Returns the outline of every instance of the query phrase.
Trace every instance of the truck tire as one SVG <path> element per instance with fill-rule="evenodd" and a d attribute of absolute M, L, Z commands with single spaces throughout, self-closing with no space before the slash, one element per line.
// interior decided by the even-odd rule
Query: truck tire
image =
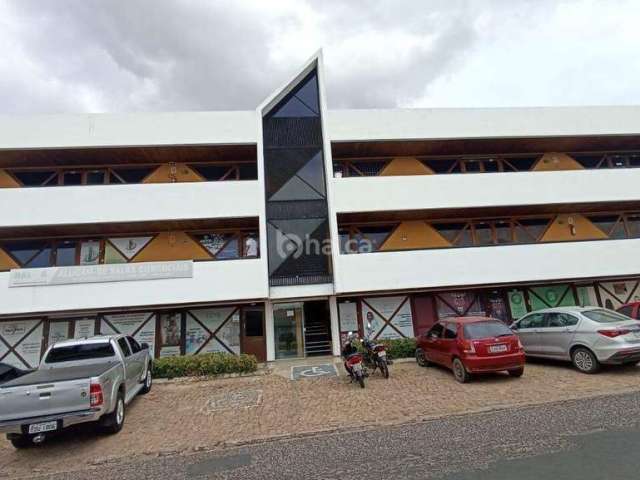
<path fill-rule="evenodd" d="M 34 445 L 30 437 L 26 435 L 7 435 L 7 439 L 11 442 L 14 448 L 19 449 L 29 448 Z"/>
<path fill-rule="evenodd" d="M 143 382 L 144 384 L 143 388 L 140 390 L 140 394 L 144 395 L 150 392 L 152 385 L 152 370 L 151 365 L 149 365 Z"/>
<path fill-rule="evenodd" d="M 110 434 L 116 434 L 122 429 L 125 419 L 125 412 L 124 393 L 120 390 L 117 396 L 115 408 L 112 412 L 103 416 L 100 421 L 101 430 L 105 433 Z"/>

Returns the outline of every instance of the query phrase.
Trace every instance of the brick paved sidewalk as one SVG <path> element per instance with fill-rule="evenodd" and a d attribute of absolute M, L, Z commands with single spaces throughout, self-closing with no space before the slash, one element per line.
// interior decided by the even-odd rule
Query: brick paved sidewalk
<path fill-rule="evenodd" d="M 277 374 L 209 381 L 156 384 L 150 394 L 138 398 L 129 406 L 124 430 L 115 436 L 97 436 L 87 427 L 75 429 L 47 441 L 43 446 L 16 452 L 6 440 L 0 439 L 0 478 L 69 470 L 114 462 L 120 457 L 136 455 L 162 455 L 216 448 L 226 445 L 276 437 L 324 431 L 417 421 L 434 417 L 502 407 L 526 405 L 635 390 L 640 391 L 640 368 L 608 369 L 597 375 L 583 375 L 563 364 L 528 364 L 524 376 L 517 380 L 504 375 L 481 377 L 468 384 L 462 385 L 455 382 L 450 372 L 437 368 L 421 368 L 413 363 L 396 363 L 391 368 L 391 379 L 385 380 L 377 374 L 369 378 L 365 390 L 350 384 L 344 376 L 293 381 Z"/>

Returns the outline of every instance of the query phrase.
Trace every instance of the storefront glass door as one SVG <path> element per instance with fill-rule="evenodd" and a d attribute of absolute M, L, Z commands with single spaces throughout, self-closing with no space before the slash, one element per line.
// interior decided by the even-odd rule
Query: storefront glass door
<path fill-rule="evenodd" d="M 274 305 L 274 319 L 275 353 L 276 359 L 302 357 L 304 356 L 304 345 L 303 326 L 304 320 L 303 307 L 303 303 L 290 303 L 288 304 L 278 304 Z"/>

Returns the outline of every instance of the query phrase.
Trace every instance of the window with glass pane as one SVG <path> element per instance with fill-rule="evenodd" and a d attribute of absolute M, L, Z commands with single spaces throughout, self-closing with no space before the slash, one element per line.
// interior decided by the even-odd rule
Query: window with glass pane
<path fill-rule="evenodd" d="M 455 245 L 460 247 L 473 246 L 474 244 L 471 230 L 470 225 L 467 225 L 460 233 L 456 241 Z"/>
<path fill-rule="evenodd" d="M 97 240 L 90 240 L 81 242 L 80 250 L 79 265 L 95 265 L 99 263 L 100 259 L 100 250 L 101 242 Z"/>
<path fill-rule="evenodd" d="M 105 170 L 91 170 L 86 172 L 86 185 L 97 185 L 105 183 Z"/>
<path fill-rule="evenodd" d="M 528 219 L 520 219 L 517 221 L 516 238 L 517 243 L 535 243 L 542 236 L 550 222 L 550 218 L 530 218 Z"/>
<path fill-rule="evenodd" d="M 451 243 L 453 243 L 458 236 L 462 230 L 466 225 L 466 223 L 450 223 L 432 223 L 431 226 L 437 230 L 445 239 Z"/>
<path fill-rule="evenodd" d="M 630 237 L 635 238 L 640 237 L 640 215 L 628 214 L 630 215 L 626 215 L 626 222 L 627 228 L 629 232 Z"/>
<path fill-rule="evenodd" d="M 75 171 L 63 172 L 63 179 L 62 184 L 66 186 L 71 185 L 82 185 L 82 172 Z"/>
<path fill-rule="evenodd" d="M 474 173 L 481 172 L 482 170 L 482 160 L 464 160 L 464 164 L 465 170 L 468 173 Z"/>
<path fill-rule="evenodd" d="M 497 220 L 494 224 L 496 235 L 496 244 L 508 244 L 513 243 L 512 235 L 511 222 L 507 220 Z"/>
<path fill-rule="evenodd" d="M 46 241 L 34 240 L 25 240 L 23 241 L 14 241 L 4 242 L 2 246 L 20 265 L 24 267 L 28 265 L 31 260 L 47 246 Z"/>
<path fill-rule="evenodd" d="M 624 231 L 622 222 L 619 222 L 621 216 L 617 215 L 591 215 L 587 217 L 590 221 L 611 238 L 625 238 L 625 233 Z"/>
<path fill-rule="evenodd" d="M 239 242 L 237 236 L 231 236 L 231 237 L 224 246 L 215 256 L 216 259 L 231 259 L 239 257 Z"/>
<path fill-rule="evenodd" d="M 45 170 L 41 171 L 11 171 L 12 175 L 18 179 L 24 186 L 42 186 L 46 181 L 55 176 L 55 172 L 50 170 Z"/>
<path fill-rule="evenodd" d="M 244 250 L 243 255 L 246 257 L 257 257 L 259 249 L 258 234 L 256 233 L 249 233 L 244 236 Z"/>
<path fill-rule="evenodd" d="M 52 251 L 51 247 L 48 243 L 44 248 L 31 259 L 28 263 L 22 266 L 29 268 L 44 268 L 49 267 L 52 265 L 51 261 Z"/>
<path fill-rule="evenodd" d="M 393 225 L 377 225 L 375 226 L 363 226 L 359 228 L 360 231 L 367 241 L 368 240 L 371 244 L 371 251 L 375 251 L 378 250 L 390 234 L 393 229 Z"/>
<path fill-rule="evenodd" d="M 475 236 L 475 244 L 481 246 L 490 245 L 494 245 L 493 236 L 493 231 L 490 223 L 484 222 L 474 222 L 473 225 Z"/>
<path fill-rule="evenodd" d="M 74 240 L 65 240 L 56 242 L 55 263 L 56 266 L 67 266 L 76 265 L 76 252 L 77 242 Z"/>
<path fill-rule="evenodd" d="M 143 179 L 153 171 L 156 167 L 142 167 L 138 168 L 117 168 L 112 170 L 113 173 L 112 178 L 112 183 L 141 183 Z"/>

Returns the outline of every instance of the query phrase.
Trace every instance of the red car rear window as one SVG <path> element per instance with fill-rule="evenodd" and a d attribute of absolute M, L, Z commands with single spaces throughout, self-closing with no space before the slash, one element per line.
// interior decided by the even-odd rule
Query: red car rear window
<path fill-rule="evenodd" d="M 477 339 L 513 335 L 513 333 L 507 326 L 500 322 L 496 321 L 494 322 L 481 322 L 465 324 L 464 327 L 464 337 L 467 339 Z"/>

